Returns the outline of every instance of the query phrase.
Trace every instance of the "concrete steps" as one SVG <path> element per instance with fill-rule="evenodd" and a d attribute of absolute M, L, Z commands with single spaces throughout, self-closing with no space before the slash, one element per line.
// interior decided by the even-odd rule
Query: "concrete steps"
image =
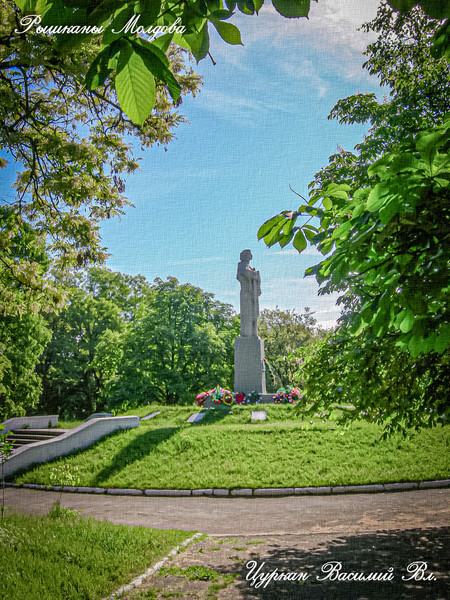
<path fill-rule="evenodd" d="M 53 439 L 67 432 L 67 429 L 29 429 L 23 428 L 21 429 L 15 429 L 8 431 L 7 440 L 13 442 L 13 450 L 23 446 Z"/>

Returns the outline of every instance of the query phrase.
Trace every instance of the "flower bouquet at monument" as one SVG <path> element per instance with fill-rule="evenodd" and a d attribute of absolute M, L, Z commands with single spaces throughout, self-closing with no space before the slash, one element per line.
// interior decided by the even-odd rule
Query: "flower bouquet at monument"
<path fill-rule="evenodd" d="M 202 407 L 204 406 L 205 402 L 209 395 L 209 392 L 205 391 L 198 394 L 197 394 L 196 398 L 195 403 L 197 406 Z"/>
<path fill-rule="evenodd" d="M 251 391 L 253 392 L 248 393 L 245 398 L 247 403 L 252 404 L 257 404 L 260 402 L 262 395 L 261 393 L 255 391 Z"/>
<path fill-rule="evenodd" d="M 288 394 L 287 398 L 287 402 L 292 403 L 290 404 L 295 404 L 301 401 L 302 397 L 302 395 L 299 389 L 295 387 L 289 386 L 287 386 L 286 390 Z"/>
<path fill-rule="evenodd" d="M 222 392 L 222 401 L 225 405 L 230 406 L 232 405 L 234 400 L 233 393 L 229 390 L 228 390 L 221 388 Z"/>
<path fill-rule="evenodd" d="M 216 404 L 224 404 L 228 406 L 232 405 L 234 401 L 234 397 L 233 393 L 229 390 L 218 385 L 216 387 L 204 392 L 199 393 L 196 397 L 195 405 L 203 407 L 208 399 L 209 399 Z"/>
<path fill-rule="evenodd" d="M 240 405 L 244 403 L 245 399 L 245 395 L 241 392 L 237 394 L 236 393 L 235 399 L 235 403 L 238 405 Z"/>
<path fill-rule="evenodd" d="M 274 403 L 278 404 L 285 403 L 295 404 L 301 400 L 302 396 L 298 388 L 290 386 L 286 386 L 286 388 L 283 387 L 279 388 L 273 398 Z"/>
<path fill-rule="evenodd" d="M 273 401 L 275 404 L 279 404 L 284 403 L 287 401 L 287 395 L 288 395 L 286 390 L 283 386 L 277 390 L 273 397 Z"/>

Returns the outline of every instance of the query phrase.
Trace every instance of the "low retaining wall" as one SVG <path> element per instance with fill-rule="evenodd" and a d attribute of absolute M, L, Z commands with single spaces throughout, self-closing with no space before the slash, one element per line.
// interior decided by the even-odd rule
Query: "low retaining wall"
<path fill-rule="evenodd" d="M 53 439 L 35 443 L 19 448 L 14 453 L 4 465 L 4 475 L 8 476 L 35 463 L 41 463 L 46 462 L 58 457 L 66 455 L 74 451 L 88 446 L 104 436 L 119 430 L 134 428 L 139 426 L 139 417 L 135 416 L 123 416 L 117 417 L 92 419 L 91 421 L 84 423 L 73 429 Z"/>
<path fill-rule="evenodd" d="M 26 427 L 39 429 L 55 427 L 57 425 L 59 416 L 57 415 L 46 415 L 44 416 L 33 416 L 17 417 L 11 418 L 0 424 L 0 434 L 4 434 L 13 429 L 20 429 Z"/>

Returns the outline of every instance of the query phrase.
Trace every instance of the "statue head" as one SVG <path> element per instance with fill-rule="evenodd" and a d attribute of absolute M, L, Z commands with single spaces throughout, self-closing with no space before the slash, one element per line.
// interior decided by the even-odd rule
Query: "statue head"
<path fill-rule="evenodd" d="M 240 260 L 243 261 L 249 262 L 253 257 L 251 251 L 248 249 L 244 249 L 240 254 Z"/>

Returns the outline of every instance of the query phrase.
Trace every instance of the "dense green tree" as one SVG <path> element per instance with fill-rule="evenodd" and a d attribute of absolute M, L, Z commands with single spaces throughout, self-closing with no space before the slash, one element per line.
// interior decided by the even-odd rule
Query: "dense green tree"
<path fill-rule="evenodd" d="M 55 277 L 71 292 L 63 310 L 46 315 L 47 328 L 52 335 L 43 355 L 36 374 L 42 379 L 42 390 L 39 411 L 57 413 L 67 417 L 85 417 L 94 412 L 107 408 L 116 409 L 155 401 L 169 403 L 192 401 L 194 395 L 204 388 L 219 384 L 231 386 L 233 372 L 233 344 L 239 330 L 239 321 L 230 306 L 216 301 L 212 295 L 188 284 L 180 285 L 174 277 L 164 281 L 157 279 L 152 286 L 141 276 L 133 277 L 95 267 L 83 272 L 69 271 L 55 273 Z"/>
<path fill-rule="evenodd" d="M 24 416 L 26 412 L 37 407 L 42 387 L 40 378 L 35 370 L 51 334 L 42 315 L 30 314 L 19 316 L 0 316 L 0 422 L 14 416 Z"/>
<path fill-rule="evenodd" d="M 315 326 L 316 320 L 309 308 L 305 308 L 305 312 L 301 314 L 296 313 L 295 310 L 282 310 L 277 307 L 273 309 L 265 309 L 260 313 L 258 328 L 260 337 L 264 340 L 265 350 L 265 357 L 268 361 L 270 366 L 275 374 L 275 384 L 269 385 L 270 391 L 276 391 L 277 387 L 295 384 L 295 375 L 298 370 L 299 366 L 295 351 L 313 342 L 319 334 Z"/>
<path fill-rule="evenodd" d="M 60 279 L 64 277 L 64 286 L 72 285 L 67 305 L 60 312 L 47 315 L 48 326 L 52 334 L 52 338 L 45 351 L 38 371 L 42 378 L 43 390 L 40 405 L 40 411 L 60 413 L 69 416 L 87 416 L 95 411 L 103 409 L 106 402 L 105 389 L 108 384 L 115 379 L 122 355 L 121 352 L 124 334 L 132 312 L 137 306 L 141 297 L 148 293 L 149 286 L 141 276 L 133 277 L 111 272 L 107 269 L 93 268 L 83 273 L 67 272 L 58 275 Z"/>
<path fill-rule="evenodd" d="M 144 276 L 140 275 L 134 276 L 118 272 L 115 272 L 103 267 L 91 267 L 86 273 L 81 287 L 95 298 L 101 298 L 110 300 L 120 309 L 121 317 L 125 322 L 132 321 L 136 314 L 140 303 L 148 297 L 151 292 L 151 286 Z"/>
<path fill-rule="evenodd" d="M 448 375 L 450 368 L 449 352 L 445 353 L 437 360 L 433 353 L 421 354 L 413 359 L 398 347 L 388 337 L 382 340 L 369 336 L 349 337 L 343 327 L 338 333 L 304 348 L 296 355 L 300 365 L 298 376 L 312 405 L 311 410 L 316 412 L 319 408 L 337 405 L 357 408 L 343 412 L 343 419 L 361 418 L 386 424 L 386 432 L 411 426 L 417 428 L 448 422 L 447 400 L 450 381 Z"/>
<path fill-rule="evenodd" d="M 42 377 L 43 389 L 40 409 L 45 412 L 58 413 L 73 416 L 86 416 L 102 408 L 101 392 L 104 376 L 98 364 L 93 364 L 97 354 L 97 344 L 104 345 L 105 331 L 117 332 L 123 328 L 118 307 L 109 300 L 101 298 L 96 299 L 82 290 L 71 290 L 69 304 L 58 314 L 53 313 L 48 316 L 49 327 L 52 333 L 52 338 L 45 351 L 39 371 Z"/>
<path fill-rule="evenodd" d="M 308 240 L 322 252 L 324 259 L 305 274 L 315 275 L 324 292 L 338 291 L 343 309 L 342 326 L 339 332 L 324 345 L 309 365 L 316 364 L 319 356 L 323 358 L 322 367 L 327 368 L 335 352 L 335 374 L 343 377 L 337 385 L 349 399 L 352 394 L 357 405 L 363 399 L 363 412 L 390 422 L 393 427 L 408 424 L 423 425 L 425 413 L 433 415 L 427 421 L 432 424 L 437 416 L 446 415 L 447 398 L 438 382 L 448 385 L 448 349 L 450 345 L 450 316 L 448 310 L 449 274 L 449 187 L 450 173 L 448 117 L 449 108 L 449 61 L 431 55 L 432 39 L 440 24 L 430 20 L 417 8 L 407 14 L 396 15 L 383 3 L 375 20 L 366 26 L 379 34 L 379 39 L 368 47 L 366 67 L 391 89 L 391 98 L 379 103 L 373 95 L 358 94 L 337 103 L 330 116 L 345 122 L 371 123 L 369 134 L 357 148 L 357 154 L 343 151 L 331 157 L 329 165 L 317 174 L 310 187 L 310 200 L 295 211 L 284 211 L 260 227 L 259 235 L 270 245 L 279 242 L 283 247 L 291 241 L 300 252 L 305 248 Z M 397 377 L 399 364 L 418 374 L 418 379 L 406 377 L 387 394 L 382 393 Z M 325 396 L 316 385 L 314 389 L 315 400 Z M 384 384 L 374 385 L 374 368 Z M 364 394 L 358 394 L 355 378 L 359 378 Z M 307 221 L 296 225 L 301 216 L 307 216 Z M 343 375 L 343 364 L 348 375 Z"/>
<path fill-rule="evenodd" d="M 39 315 L 33 314 L 33 306 L 23 307 L 22 314 L 9 315 L 5 307 L 21 296 L 23 289 L 23 282 L 15 278 L 13 269 L 9 269 L 0 257 L 0 269 L 4 281 L 8 283 L 7 289 L 0 290 L 0 420 L 15 416 L 24 415 L 26 410 L 35 407 L 39 398 L 42 383 L 34 370 L 51 335 L 43 318 Z M 29 226 L 17 228 L 13 212 L 8 206 L 0 208 L 0 246 L 7 240 L 18 260 L 22 261 L 31 277 L 36 273 L 43 277 L 47 276 L 49 261 L 42 241 Z"/>
<path fill-rule="evenodd" d="M 232 386 L 233 370 L 233 342 L 238 333 L 239 325 L 231 306 L 216 301 L 213 296 L 189 284 L 179 284 L 175 278 L 170 277 L 165 281 L 156 278 L 149 300 L 141 304 L 138 315 L 132 324 L 124 344 L 122 364 L 116 383 L 110 388 L 111 406 L 144 404 L 155 401 L 170 404 L 181 402 L 192 402 L 193 396 L 200 391 L 218 385 Z"/>

